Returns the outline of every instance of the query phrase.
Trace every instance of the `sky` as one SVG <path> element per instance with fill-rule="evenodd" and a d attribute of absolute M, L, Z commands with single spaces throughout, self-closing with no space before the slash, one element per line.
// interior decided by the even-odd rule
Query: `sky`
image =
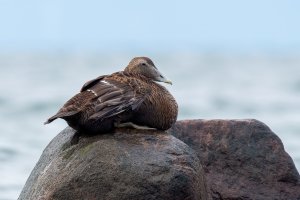
<path fill-rule="evenodd" d="M 212 0 L 208 1 L 196 0 L 186 1 L 172 0 L 164 0 L 140 1 L 136 0 L 120 1 L 113 0 L 109 1 L 93 0 L 79 1 L 75 0 L 0 0 L 0 52 L 15 51 L 93 50 L 112 51 L 119 49 L 146 49 L 171 51 L 182 50 L 202 50 L 243 51 L 300 51 L 300 0 L 251 0 L 246 1 L 236 0 Z"/>

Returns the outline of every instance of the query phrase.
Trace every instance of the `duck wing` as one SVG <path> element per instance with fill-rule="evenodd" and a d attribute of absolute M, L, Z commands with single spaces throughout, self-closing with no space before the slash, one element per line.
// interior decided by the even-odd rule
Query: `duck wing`
<path fill-rule="evenodd" d="M 132 111 L 138 109 L 140 106 L 149 95 L 149 91 L 142 87 L 141 81 L 138 80 L 138 79 L 125 76 L 111 76 L 98 81 L 98 83 L 94 85 L 90 88 L 85 90 L 93 92 L 96 98 L 93 101 L 93 114 L 88 118 L 95 120 L 102 120 L 111 117 L 115 116 L 126 111 Z"/>
<path fill-rule="evenodd" d="M 108 76 L 100 76 L 95 79 L 91 80 L 84 84 L 79 93 L 66 102 L 62 108 L 53 116 L 46 121 L 45 124 L 51 123 L 54 119 L 61 118 L 70 117 L 75 115 L 82 112 L 87 119 L 84 120 L 98 120 L 102 121 L 104 119 L 115 116 L 126 111 L 135 110 L 139 108 L 142 103 L 149 95 L 150 91 L 146 89 L 148 87 L 143 87 L 143 82 L 137 78 L 126 76 L 122 74 L 119 73 Z"/>
<path fill-rule="evenodd" d="M 100 76 L 87 82 L 83 85 L 79 93 L 74 96 L 64 104 L 62 108 L 54 115 L 47 120 L 44 124 L 46 124 L 50 123 L 56 119 L 59 118 L 61 118 L 73 116 L 81 112 L 85 106 L 85 105 L 89 103 L 91 99 L 95 98 L 93 94 L 87 91 L 85 91 L 89 88 L 94 86 L 95 85 L 104 78 L 107 76 L 105 75 L 101 76 Z"/>
<path fill-rule="evenodd" d="M 95 85 L 100 81 L 108 75 L 103 75 L 101 76 L 100 76 L 96 78 L 86 82 L 82 87 L 80 91 L 81 92 L 82 92 Z"/>

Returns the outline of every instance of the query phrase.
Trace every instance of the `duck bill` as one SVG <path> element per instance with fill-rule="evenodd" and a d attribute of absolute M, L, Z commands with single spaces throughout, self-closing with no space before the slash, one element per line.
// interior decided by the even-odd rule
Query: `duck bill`
<path fill-rule="evenodd" d="M 154 78 L 155 76 L 154 80 L 158 82 L 164 82 L 164 83 L 172 85 L 172 81 L 168 79 L 164 76 L 156 69 L 154 72 Z"/>
<path fill-rule="evenodd" d="M 166 78 L 158 71 L 155 72 L 157 73 L 156 76 L 155 81 L 162 82 L 172 85 L 172 81 Z"/>
<path fill-rule="evenodd" d="M 167 79 L 162 82 L 172 85 L 172 81 Z"/>

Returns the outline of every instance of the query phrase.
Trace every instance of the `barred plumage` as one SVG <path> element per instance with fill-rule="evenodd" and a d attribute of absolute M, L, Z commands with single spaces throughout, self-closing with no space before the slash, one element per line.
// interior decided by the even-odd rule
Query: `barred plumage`
<path fill-rule="evenodd" d="M 50 123 L 57 118 L 65 119 L 69 125 L 76 130 L 92 133 L 101 133 L 110 131 L 115 127 L 122 126 L 122 124 L 134 124 L 134 127 L 142 126 L 161 130 L 165 130 L 171 127 L 175 122 L 177 118 L 178 108 L 176 101 L 166 88 L 156 83 L 156 81 L 161 82 L 172 83 L 165 78 L 161 74 L 150 59 L 146 57 L 135 57 L 128 65 L 124 71 L 117 72 L 110 75 L 101 76 L 84 84 L 80 92 L 73 97 L 59 110 L 57 114 L 49 118 L 44 124 Z"/>

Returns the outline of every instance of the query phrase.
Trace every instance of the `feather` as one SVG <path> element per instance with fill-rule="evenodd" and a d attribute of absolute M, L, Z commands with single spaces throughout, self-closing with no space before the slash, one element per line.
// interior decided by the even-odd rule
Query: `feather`
<path fill-rule="evenodd" d="M 49 123 L 58 118 L 66 120 L 69 125 L 75 129 L 90 132 L 104 132 L 112 129 L 115 123 L 124 123 L 129 122 L 141 126 L 145 126 L 163 130 L 170 128 L 176 121 L 178 110 L 177 103 L 171 94 L 162 86 L 154 82 L 154 80 L 162 80 L 161 76 L 158 72 L 152 61 L 148 58 L 143 57 L 139 57 L 133 59 L 125 69 L 125 70 L 108 75 L 100 76 L 85 83 L 82 87 L 79 93 L 66 102 L 60 110 L 46 121 L 45 124 Z M 141 64 L 146 62 L 149 66 L 148 72 Z M 155 73 L 159 74 L 160 78 L 150 77 Z"/>

